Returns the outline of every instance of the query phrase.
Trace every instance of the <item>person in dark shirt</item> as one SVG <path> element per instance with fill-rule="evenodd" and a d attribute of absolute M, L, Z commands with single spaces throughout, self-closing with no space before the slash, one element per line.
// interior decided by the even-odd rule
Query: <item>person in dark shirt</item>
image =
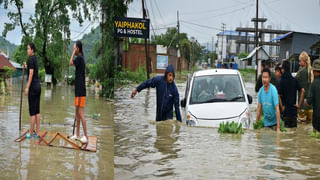
<path fill-rule="evenodd" d="M 84 115 L 84 111 L 86 96 L 85 75 L 85 61 L 83 57 L 84 53 L 83 55 L 82 45 L 81 41 L 76 41 L 76 42 L 73 47 L 73 51 L 72 55 L 70 59 L 70 66 L 74 66 L 76 67 L 75 78 L 75 102 L 74 102 L 76 109 L 76 126 L 77 128 L 76 135 L 74 135 L 69 139 L 78 139 L 80 136 L 80 118 L 82 123 L 84 134 L 84 136 L 79 140 L 83 143 L 87 143 L 88 139 L 86 125 L 86 121 Z M 76 58 L 73 57 L 76 56 Z"/>
<path fill-rule="evenodd" d="M 136 94 L 146 88 L 153 87 L 151 88 L 156 88 L 156 95 L 157 103 L 156 110 L 157 108 L 156 115 L 156 121 L 162 121 L 170 119 L 173 119 L 173 107 L 175 108 L 176 118 L 177 120 L 181 122 L 182 121 L 181 116 L 179 105 L 179 95 L 178 90 L 174 81 L 175 74 L 173 65 L 169 64 L 166 70 L 164 75 L 154 77 L 145 81 L 132 91 L 131 98 L 134 98 Z"/>
<path fill-rule="evenodd" d="M 275 71 L 276 83 L 275 85 L 279 94 L 280 91 L 280 87 L 282 72 L 283 71 L 282 68 L 281 64 L 279 64 L 275 67 Z M 281 110 L 283 106 L 282 103 L 280 96 L 279 97 L 279 105 L 281 118 L 283 119 L 283 112 Z"/>
<path fill-rule="evenodd" d="M 320 129 L 320 89 L 320 59 L 318 59 L 313 62 L 312 69 L 314 77 L 314 79 L 312 83 L 311 84 L 306 102 L 305 103 L 306 106 L 308 106 L 312 105 L 313 109 L 313 115 L 312 120 L 313 130 L 314 132 L 318 131 L 319 133 Z"/>
<path fill-rule="evenodd" d="M 284 72 L 281 77 L 281 80 L 279 94 L 281 98 L 282 104 L 283 119 L 284 121 L 285 127 L 290 128 L 297 127 L 297 109 L 301 109 L 300 108 L 303 102 L 304 94 L 304 90 L 301 86 L 298 80 L 291 75 L 290 70 L 290 64 L 288 61 L 284 61 L 282 67 L 282 68 Z M 300 99 L 299 97 L 300 100 L 298 104 L 296 104 L 296 99 L 298 90 L 300 93 L 301 91 Z"/>
<path fill-rule="evenodd" d="M 40 82 L 38 74 L 38 62 L 36 57 L 35 54 L 36 49 L 34 43 L 32 43 L 32 42 L 28 44 L 27 49 L 27 53 L 29 57 L 28 63 L 24 62 L 24 68 L 27 68 L 28 75 L 27 80 L 27 84 L 25 90 L 25 95 L 28 96 L 29 112 L 31 118 L 30 119 L 30 133 L 28 133 L 26 137 L 29 138 L 33 136 L 35 137 L 39 137 L 38 135 L 40 127 L 40 101 L 41 89 Z M 34 133 L 34 127 L 36 123 L 36 129 Z"/>
<path fill-rule="evenodd" d="M 276 82 L 275 86 L 276 86 L 278 93 L 279 91 L 280 85 L 282 73 L 281 69 L 281 65 L 277 65 L 275 68 L 275 72 Z"/>

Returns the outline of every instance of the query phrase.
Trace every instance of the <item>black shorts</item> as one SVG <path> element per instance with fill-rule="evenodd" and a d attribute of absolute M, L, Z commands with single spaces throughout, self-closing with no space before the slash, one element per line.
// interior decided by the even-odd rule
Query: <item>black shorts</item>
<path fill-rule="evenodd" d="M 35 115 L 40 114 L 40 102 L 41 88 L 37 87 L 38 88 L 30 88 L 28 96 L 29 112 L 30 116 L 34 116 Z"/>

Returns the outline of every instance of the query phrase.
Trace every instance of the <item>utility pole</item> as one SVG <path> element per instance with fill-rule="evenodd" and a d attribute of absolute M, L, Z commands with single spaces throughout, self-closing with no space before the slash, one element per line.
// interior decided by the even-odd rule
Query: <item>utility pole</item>
<path fill-rule="evenodd" d="M 227 24 L 223 23 L 222 24 L 222 28 L 223 32 L 222 37 L 222 44 L 221 51 L 221 55 L 222 65 L 224 63 L 223 56 L 223 45 L 224 37 L 225 25 Z"/>
<path fill-rule="evenodd" d="M 150 79 L 150 66 L 148 52 L 148 41 L 146 37 L 145 39 L 145 46 L 146 62 L 147 78 L 148 79 Z M 143 15 L 143 19 L 146 19 L 146 11 L 144 5 L 144 0 L 142 0 L 142 7 Z"/>
<path fill-rule="evenodd" d="M 64 31 L 63 46 L 63 55 L 61 69 L 61 73 L 62 77 L 61 77 L 62 79 L 60 80 L 63 80 L 65 86 L 65 81 L 66 83 L 64 76 L 65 67 L 63 66 L 65 66 L 65 62 L 67 62 L 66 51 L 66 38 L 67 40 L 66 35 L 66 27 L 64 27 Z"/>
<path fill-rule="evenodd" d="M 258 49 L 257 51 L 258 45 L 258 0 L 256 0 L 256 14 L 255 29 L 255 37 L 256 53 L 256 72 L 255 79 L 257 82 L 258 74 Z"/>
<path fill-rule="evenodd" d="M 213 55 L 214 53 L 214 36 L 212 36 L 212 58 L 210 63 L 213 68 L 212 62 L 213 64 L 214 60 L 213 58 L 215 56 Z"/>
<path fill-rule="evenodd" d="M 177 11 L 177 26 L 178 40 L 178 48 L 177 52 L 178 58 L 179 73 L 181 76 L 181 60 L 180 56 L 181 58 L 180 43 L 180 28 L 179 15 L 179 11 Z"/>

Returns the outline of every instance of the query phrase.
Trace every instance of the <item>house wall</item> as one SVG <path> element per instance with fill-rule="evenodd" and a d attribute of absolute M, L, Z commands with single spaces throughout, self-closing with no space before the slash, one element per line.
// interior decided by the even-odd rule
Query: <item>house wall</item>
<path fill-rule="evenodd" d="M 286 57 L 286 52 L 289 51 L 289 58 L 292 54 L 292 38 L 285 38 L 287 39 L 280 40 L 280 59 L 285 59 Z"/>
<path fill-rule="evenodd" d="M 146 63 L 145 46 L 144 44 L 129 44 L 129 49 L 128 51 L 124 51 L 122 56 L 123 61 L 122 62 L 123 67 L 128 69 L 131 71 L 135 71 L 140 67 L 146 67 Z M 151 59 L 151 70 L 154 74 L 154 72 L 159 73 L 164 73 L 164 70 L 158 69 L 156 69 L 157 56 L 156 49 L 156 45 L 149 45 L 149 56 Z M 161 55 L 167 55 L 168 57 L 168 64 L 172 64 L 177 72 L 178 63 L 177 52 L 175 48 L 169 48 L 167 54 L 158 54 Z M 183 70 L 187 70 L 188 64 L 187 60 L 183 57 L 180 58 L 181 62 L 181 69 Z"/>
<path fill-rule="evenodd" d="M 293 54 L 299 54 L 303 51 L 306 51 L 309 55 L 310 53 L 310 47 L 314 44 L 320 40 L 320 37 L 316 35 L 312 34 L 296 33 L 294 33 L 293 40 Z"/>

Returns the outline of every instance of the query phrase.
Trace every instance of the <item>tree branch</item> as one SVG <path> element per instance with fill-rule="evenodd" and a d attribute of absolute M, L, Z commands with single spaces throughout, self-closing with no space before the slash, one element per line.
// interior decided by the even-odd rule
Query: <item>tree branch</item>
<path fill-rule="evenodd" d="M 19 3 L 18 0 L 15 0 L 15 4 L 18 10 L 19 18 L 20 25 L 22 30 L 25 35 L 25 36 L 29 36 L 25 29 L 24 25 L 22 21 L 22 17 L 21 8 L 18 4 Z"/>

